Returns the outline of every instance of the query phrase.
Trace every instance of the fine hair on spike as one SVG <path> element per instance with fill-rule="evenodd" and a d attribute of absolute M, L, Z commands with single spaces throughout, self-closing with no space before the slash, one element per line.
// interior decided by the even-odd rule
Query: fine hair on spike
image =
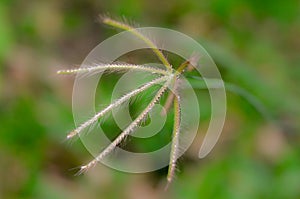
<path fill-rule="evenodd" d="M 166 75 L 168 73 L 165 70 L 154 67 L 140 65 L 128 64 L 102 64 L 98 65 L 90 67 L 79 68 L 75 69 L 71 69 L 61 70 L 57 71 L 58 74 L 70 74 L 83 73 L 87 73 L 95 71 L 99 71 L 100 72 L 106 70 L 116 71 L 121 70 L 135 70 L 149 72 L 158 74 L 162 75 Z"/>
<path fill-rule="evenodd" d="M 174 123 L 172 136 L 172 140 L 170 156 L 169 167 L 167 179 L 169 185 L 170 184 L 174 177 L 175 170 L 176 166 L 176 162 L 178 158 L 178 154 L 180 149 L 179 137 L 181 120 L 181 114 L 180 101 L 180 97 L 177 89 L 178 89 L 177 79 L 178 78 L 174 79 L 174 91 L 173 95 L 174 101 L 173 100 L 174 112 Z"/>

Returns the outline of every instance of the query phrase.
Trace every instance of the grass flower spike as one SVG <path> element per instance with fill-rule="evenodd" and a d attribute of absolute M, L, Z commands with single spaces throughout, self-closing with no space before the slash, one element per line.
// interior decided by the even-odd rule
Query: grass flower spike
<path fill-rule="evenodd" d="M 153 74 L 157 76 L 156 78 L 142 85 L 138 88 L 132 90 L 113 102 L 86 121 L 84 122 L 67 135 L 67 139 L 70 139 L 81 134 L 83 130 L 99 120 L 106 114 L 118 107 L 135 96 L 145 91 L 151 87 L 158 84 L 162 85 L 156 93 L 150 102 L 146 107 L 110 144 L 97 156 L 91 161 L 85 165 L 81 166 L 79 174 L 85 172 L 91 168 L 113 151 L 127 136 L 131 135 L 157 103 L 158 103 L 163 95 L 168 92 L 169 94 L 164 106 L 166 111 L 170 111 L 173 104 L 174 116 L 174 123 L 173 128 L 171 150 L 170 155 L 168 175 L 167 176 L 168 186 L 172 181 L 175 174 L 176 162 L 178 158 L 180 144 L 179 139 L 181 123 L 180 93 L 178 85 L 183 74 L 186 68 L 191 68 L 198 60 L 190 59 L 193 61 L 185 61 L 175 69 L 171 65 L 163 53 L 154 42 L 134 28 L 126 24 L 107 17 L 102 17 L 102 22 L 113 27 L 129 31 L 138 38 L 145 42 L 165 67 L 165 69 L 149 66 L 129 64 L 100 64 L 95 66 L 91 66 L 83 68 L 74 69 L 60 70 L 56 73 L 61 74 L 71 74 L 97 72 L 108 70 L 112 72 L 131 70 L 140 71 Z M 172 92 L 168 90 L 174 90 Z"/>

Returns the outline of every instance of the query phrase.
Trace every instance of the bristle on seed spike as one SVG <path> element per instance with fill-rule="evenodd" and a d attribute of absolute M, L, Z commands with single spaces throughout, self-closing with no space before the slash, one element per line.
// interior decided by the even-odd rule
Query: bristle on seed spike
<path fill-rule="evenodd" d="M 82 167 L 81 165 L 80 172 L 81 174 L 86 172 L 88 170 L 88 166 L 87 165 L 83 165 Z"/>
<path fill-rule="evenodd" d="M 96 158 L 94 159 L 87 164 L 80 167 L 80 169 L 77 173 L 77 175 L 80 175 L 87 172 L 87 171 L 97 165 L 95 164 L 98 162 L 98 158 Z"/>
<path fill-rule="evenodd" d="M 78 134 L 77 131 L 73 131 L 71 132 L 67 135 L 67 139 L 71 139 L 72 138 Z"/>
<path fill-rule="evenodd" d="M 82 166 L 81 165 L 80 169 L 76 174 L 76 176 L 82 175 L 82 174 L 86 173 L 88 169 L 86 165 Z"/>
<path fill-rule="evenodd" d="M 90 169 L 94 167 L 96 165 L 97 161 L 95 158 L 94 160 L 93 160 L 89 163 L 80 167 L 80 169 L 77 173 L 76 175 L 80 175 L 85 173 Z"/>
<path fill-rule="evenodd" d="M 70 71 L 72 70 L 61 70 L 57 71 L 57 74 L 67 74 L 74 73 Z"/>
<path fill-rule="evenodd" d="M 71 69 L 61 70 L 57 71 L 57 74 L 65 74 L 65 75 L 78 73 L 81 72 L 86 72 L 90 69 L 88 68 L 80 68 L 76 69 Z"/>
<path fill-rule="evenodd" d="M 164 188 L 164 191 L 168 191 L 169 188 L 172 182 L 172 179 L 168 178 L 167 177 L 167 182 Z"/>

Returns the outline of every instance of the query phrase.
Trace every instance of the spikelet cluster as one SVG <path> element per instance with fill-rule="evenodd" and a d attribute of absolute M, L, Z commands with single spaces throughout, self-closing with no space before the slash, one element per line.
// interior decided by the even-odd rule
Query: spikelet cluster
<path fill-rule="evenodd" d="M 164 94 L 168 92 L 168 96 L 165 105 L 165 110 L 171 110 L 172 105 L 174 112 L 174 121 L 172 137 L 172 141 L 167 179 L 169 185 L 172 181 L 175 174 L 176 162 L 178 158 L 179 143 L 181 119 L 180 96 L 178 89 L 178 82 L 182 74 L 187 67 L 188 71 L 196 61 L 192 59 L 184 62 L 175 70 L 161 50 L 157 46 L 154 42 L 131 26 L 125 23 L 117 21 L 108 17 L 102 17 L 101 19 L 103 23 L 123 30 L 129 31 L 138 38 L 145 42 L 165 67 L 165 69 L 161 69 L 156 67 L 147 66 L 130 64 L 100 64 L 95 66 L 83 68 L 62 70 L 57 71 L 58 74 L 68 74 L 87 73 L 108 70 L 112 72 L 123 70 L 133 70 L 142 71 L 146 73 L 157 74 L 156 78 L 127 93 L 104 108 L 89 119 L 81 124 L 67 135 L 67 139 L 71 139 L 79 135 L 87 128 L 96 122 L 113 109 L 121 105 L 135 96 L 145 91 L 151 87 L 158 84 L 162 85 L 156 93 L 150 102 L 142 112 L 113 140 L 101 153 L 88 163 L 80 167 L 79 174 L 85 172 L 94 166 L 111 152 L 128 136 L 133 133 L 136 128 L 146 118 L 148 114 L 159 101 Z M 169 86 L 172 88 L 173 92 L 168 91 Z"/>

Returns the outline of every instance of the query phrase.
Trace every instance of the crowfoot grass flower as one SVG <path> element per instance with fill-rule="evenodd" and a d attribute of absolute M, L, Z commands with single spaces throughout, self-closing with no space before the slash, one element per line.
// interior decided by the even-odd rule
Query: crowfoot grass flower
<path fill-rule="evenodd" d="M 178 89 L 178 83 L 186 69 L 190 70 L 197 62 L 195 56 L 183 63 L 175 69 L 173 67 L 163 53 L 152 40 L 141 33 L 136 29 L 125 23 L 120 22 L 107 17 L 102 17 L 102 22 L 113 27 L 128 31 L 146 43 L 153 52 L 162 63 L 164 65 L 165 69 L 149 66 L 129 64 L 100 64 L 95 66 L 91 66 L 83 68 L 74 69 L 60 70 L 56 73 L 61 74 L 71 74 L 95 72 L 108 70 L 112 72 L 131 70 L 136 70 L 157 75 L 158 77 L 127 93 L 107 106 L 68 134 L 66 139 L 71 139 L 76 136 L 79 136 L 83 131 L 85 129 L 100 119 L 106 114 L 115 108 L 120 106 L 125 102 L 129 100 L 133 97 L 145 91 L 156 84 L 163 84 L 156 93 L 150 102 L 142 112 L 125 128 L 123 132 L 118 135 L 105 149 L 90 162 L 80 167 L 78 174 L 85 172 L 94 166 L 114 150 L 124 139 L 135 131 L 135 130 L 147 116 L 148 114 L 160 100 L 164 93 L 169 93 L 165 105 L 165 111 L 171 110 L 173 104 L 174 116 L 174 123 L 173 128 L 171 150 L 170 154 L 169 167 L 167 178 L 168 186 L 172 181 L 175 174 L 176 162 L 177 162 L 180 146 L 179 138 L 180 136 L 181 117 L 180 98 L 180 93 Z"/>

